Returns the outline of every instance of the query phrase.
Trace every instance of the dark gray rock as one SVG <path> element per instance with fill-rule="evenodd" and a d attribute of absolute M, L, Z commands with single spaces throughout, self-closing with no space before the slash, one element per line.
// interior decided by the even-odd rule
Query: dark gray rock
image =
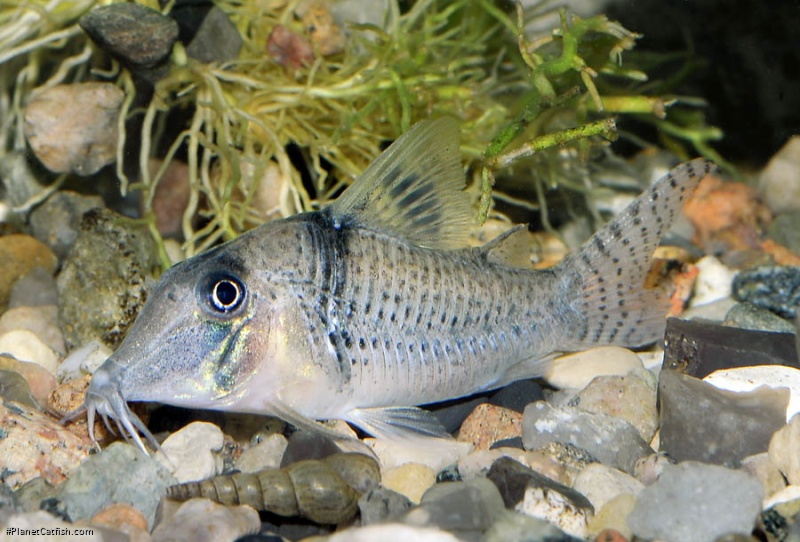
<path fill-rule="evenodd" d="M 771 311 L 785 318 L 794 319 L 797 313 L 797 309 L 800 304 L 800 267 L 784 266 L 761 267 L 740 272 L 735 277 L 732 284 L 732 293 L 737 300 L 746 301 Z"/>
<path fill-rule="evenodd" d="M 156 248 L 152 238 L 144 227 L 133 226 L 126 219 L 107 210 L 96 209 L 86 213 L 82 220 L 79 234 L 63 265 L 57 280 L 59 299 L 59 315 L 62 322 L 68 323 L 64 328 L 64 337 L 69 350 L 98 339 L 112 349 L 116 349 L 146 300 L 149 283 L 155 281 L 154 273 L 157 268 Z"/>
<path fill-rule="evenodd" d="M 57 305 L 58 301 L 58 296 L 56 283 L 49 271 L 42 267 L 37 266 L 15 282 L 12 287 L 9 299 L 8 308 L 18 307 L 22 306 L 29 307 L 37 307 L 42 306 Z"/>
<path fill-rule="evenodd" d="M 487 474 L 487 478 L 497 487 L 507 508 L 512 508 L 523 500 L 526 490 L 530 487 L 535 487 L 558 493 L 577 508 L 593 511 L 593 507 L 590 501 L 582 494 L 541 474 L 518 462 L 508 457 L 502 457 L 495 461 Z"/>
<path fill-rule="evenodd" d="M 570 444 L 584 450 L 604 464 L 632 473 L 637 460 L 654 452 L 641 437 L 637 429 L 626 421 L 603 414 L 587 412 L 574 407 L 566 406 L 555 407 L 541 401 L 527 406 L 523 415 L 523 443 L 526 450 L 541 448 L 551 442 Z"/>
<path fill-rule="evenodd" d="M 481 540 L 483 534 L 505 511 L 503 500 L 496 486 L 486 478 L 477 478 L 467 482 L 448 482 L 436 484 L 427 490 L 421 500 L 420 505 L 408 511 L 401 520 L 404 523 L 419 526 L 434 526 L 452 533 L 464 540 Z"/>
<path fill-rule="evenodd" d="M 91 517 L 104 507 L 112 503 L 130 503 L 144 514 L 148 521 L 148 526 L 152 528 L 158 504 L 167 487 L 177 482 L 167 470 L 152 458 L 129 444 L 118 442 L 112 444 L 101 453 L 87 459 L 69 479 L 60 486 L 56 497 L 44 500 L 41 507 L 73 522 Z"/>
<path fill-rule="evenodd" d="M 186 48 L 187 55 L 201 62 L 206 63 L 216 62 L 221 63 L 236 59 L 243 44 L 243 40 L 235 26 L 224 11 L 214 5 L 206 14 L 191 41 Z"/>
<path fill-rule="evenodd" d="M 20 374 L 14 371 L 6 370 L 0 370 L 0 395 L 4 400 L 13 401 L 39 410 L 40 406 L 32 394 L 30 387 L 26 379 Z"/>
<path fill-rule="evenodd" d="M 446 467 L 436 474 L 436 483 L 462 481 L 461 473 L 458 470 L 458 464 L 454 464 Z"/>
<path fill-rule="evenodd" d="M 735 467 L 747 456 L 767 451 L 770 440 L 774 432 L 784 426 L 789 396 L 788 389 L 765 389 L 747 393 L 722 390 L 695 378 L 669 370 L 662 370 L 659 380 L 660 422 L 660 449 L 676 461 L 692 460 Z"/>
<path fill-rule="evenodd" d="M 717 370 L 735 367 L 772 364 L 792 366 L 800 368 L 794 334 L 746 330 L 702 322 L 668 318 L 665 333 L 665 352 L 662 368 L 672 370 L 702 378 Z"/>
<path fill-rule="evenodd" d="M 385 521 L 392 521 L 397 519 L 404 515 L 413 505 L 413 504 L 406 496 L 386 488 L 378 487 L 367 492 L 361 496 L 358 503 L 362 525 L 368 525 Z"/>
<path fill-rule="evenodd" d="M 523 442 L 521 437 L 511 437 L 513 438 L 504 439 L 494 442 L 490 447 L 490 449 L 505 448 L 513 448 L 524 449 Z"/>
<path fill-rule="evenodd" d="M 33 236 L 50 247 L 62 262 L 77 238 L 82 217 L 87 211 L 105 207 L 103 200 L 98 196 L 89 196 L 70 191 L 58 191 L 37 207 L 30 213 L 29 220 Z"/>
<path fill-rule="evenodd" d="M 759 307 L 748 302 L 738 303 L 731 308 L 726 315 L 722 325 L 758 331 L 795 334 L 795 328 L 792 323 L 778 316 L 769 310 Z"/>
<path fill-rule="evenodd" d="M 299 430 L 292 434 L 288 440 L 287 446 L 282 457 L 280 467 L 282 468 L 292 464 L 298 461 L 310 459 L 321 459 L 340 452 L 341 451 L 332 439 L 324 435 L 311 431 Z"/>
<path fill-rule="evenodd" d="M 645 488 L 639 495 L 633 511 L 628 518 L 628 523 L 634 534 L 640 538 L 662 540 L 666 542 L 714 542 L 718 537 L 728 534 L 750 534 L 760 513 L 763 492 L 760 482 L 742 471 L 728 469 L 723 467 L 693 462 L 686 462 L 675 466 L 669 466 L 655 483 Z"/>
<path fill-rule="evenodd" d="M 118 59 L 133 71 L 151 80 L 157 80 L 165 71 L 159 69 L 167 60 L 178 37 L 178 25 L 173 19 L 143 5 L 134 3 L 115 3 L 93 9 L 79 20 L 79 24 L 99 47 Z"/>

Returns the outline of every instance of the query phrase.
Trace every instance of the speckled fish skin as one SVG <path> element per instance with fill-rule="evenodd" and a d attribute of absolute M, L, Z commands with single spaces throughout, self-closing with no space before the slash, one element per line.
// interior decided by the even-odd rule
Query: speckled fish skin
<path fill-rule="evenodd" d="M 415 136 L 428 146 L 433 139 L 458 133 L 451 121 L 433 121 L 416 130 L 393 156 L 389 149 L 367 176 L 384 187 L 354 189 L 328 208 L 268 223 L 222 246 L 177 265 L 165 273 L 122 345 L 95 374 L 85 402 L 90 415 L 111 416 L 138 441 L 134 428 L 150 435 L 125 405 L 125 401 L 154 401 L 182 406 L 276 415 L 298 425 L 313 425 L 312 419 L 344 419 L 375 435 L 390 438 L 414 432 L 441 437 L 442 432 L 429 414 L 412 406 L 451 399 L 545 373 L 551 354 L 601 344 L 636 346 L 656 341 L 663 333 L 665 302 L 660 292 L 641 289 L 654 249 L 680 212 L 682 203 L 712 165 L 700 159 L 678 166 L 575 252 L 553 269 L 537 271 L 507 266 L 491 257 L 503 239 L 478 249 L 445 249 L 429 245 L 447 246 L 463 223 L 417 200 L 447 203 L 447 192 L 435 193 L 436 170 L 430 176 L 389 167 L 392 158 L 408 160 L 403 150 Z M 394 210 L 396 216 L 381 223 Z"/>

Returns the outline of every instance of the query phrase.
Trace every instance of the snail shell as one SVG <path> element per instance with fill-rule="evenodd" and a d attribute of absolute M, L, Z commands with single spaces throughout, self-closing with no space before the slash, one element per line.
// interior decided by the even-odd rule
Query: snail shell
<path fill-rule="evenodd" d="M 246 504 L 254 508 L 284 516 L 300 516 L 322 524 L 334 524 L 349 521 L 356 513 L 359 494 L 380 484 L 380 472 L 377 462 L 372 458 L 362 454 L 343 453 L 329 456 L 321 460 L 305 460 L 294 463 L 282 469 L 268 469 L 252 474 L 242 473 L 220 476 L 207 480 L 176 485 L 167 488 L 167 497 L 181 501 L 196 497 L 203 497 L 222 504 Z"/>

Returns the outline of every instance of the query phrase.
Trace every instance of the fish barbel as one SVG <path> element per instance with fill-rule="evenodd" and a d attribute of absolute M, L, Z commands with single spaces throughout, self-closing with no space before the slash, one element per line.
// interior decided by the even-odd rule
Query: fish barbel
<path fill-rule="evenodd" d="M 337 200 L 324 209 L 269 222 L 209 251 L 175 265 L 162 276 L 120 347 L 95 372 L 84 402 L 92 429 L 95 415 L 116 420 L 118 427 L 144 450 L 138 431 L 154 442 L 145 425 L 128 409 L 127 401 L 159 402 L 179 406 L 276 416 L 301 427 L 324 427 L 314 420 L 343 419 L 378 438 L 445 435 L 434 415 L 415 406 L 452 399 L 544 374 L 554 354 L 602 344 L 638 346 L 656 341 L 663 334 L 666 299 L 661 291 L 642 289 L 654 249 L 680 212 L 682 204 L 713 165 L 700 159 L 680 165 L 661 179 L 579 249 L 553 268 L 539 271 L 510 266 L 499 257 L 515 230 L 480 248 L 463 248 L 471 213 L 458 147 L 458 126 L 452 118 L 420 122 L 388 148 Z"/>

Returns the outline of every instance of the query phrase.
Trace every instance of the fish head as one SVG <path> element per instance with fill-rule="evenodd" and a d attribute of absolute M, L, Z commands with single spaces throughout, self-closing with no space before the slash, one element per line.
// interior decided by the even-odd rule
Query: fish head
<path fill-rule="evenodd" d="M 276 314 L 280 313 L 280 301 L 265 282 L 263 272 L 254 272 L 247 262 L 253 246 L 245 235 L 238 239 L 178 264 L 166 271 L 150 293 L 147 301 L 119 348 L 96 370 L 86 396 L 85 406 L 92 417 L 95 413 L 115 419 L 131 434 L 130 423 L 141 431 L 140 423 L 126 406 L 127 401 L 159 402 L 184 407 L 220 409 L 237 402 L 242 394 L 251 392 L 250 380 L 263 366 L 262 360 L 269 355 L 270 338 Z"/>

